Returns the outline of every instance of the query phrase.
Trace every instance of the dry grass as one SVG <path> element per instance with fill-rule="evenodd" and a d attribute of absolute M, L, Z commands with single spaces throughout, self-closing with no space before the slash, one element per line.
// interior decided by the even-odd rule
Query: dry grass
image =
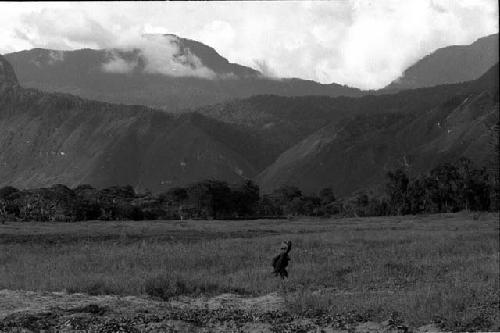
<path fill-rule="evenodd" d="M 290 310 L 302 312 L 311 311 L 356 312 L 376 320 L 385 320 L 395 311 L 412 325 L 426 324 L 433 320 L 441 320 L 448 328 L 460 330 L 499 325 L 499 232 L 498 215 L 483 215 L 478 219 L 466 213 L 451 215 L 436 215 L 424 217 L 389 217 L 354 219 L 255 221 L 116 222 L 54 223 L 10 223 L 0 226 L 0 288 L 14 289 L 125 294 L 149 294 L 166 298 L 181 294 L 191 294 L 233 292 L 243 294 L 262 295 L 284 287 L 271 274 L 270 262 L 281 240 L 290 239 L 293 243 L 290 279 L 284 286 Z"/>

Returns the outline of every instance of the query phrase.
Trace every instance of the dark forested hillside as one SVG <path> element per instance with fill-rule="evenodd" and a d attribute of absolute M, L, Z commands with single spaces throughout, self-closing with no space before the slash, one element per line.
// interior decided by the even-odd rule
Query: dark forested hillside
<path fill-rule="evenodd" d="M 21 187 L 39 187 L 61 183 L 71 186 L 87 183 L 97 187 L 129 184 L 138 190 L 150 189 L 157 192 L 209 178 L 235 182 L 250 178 L 258 180 L 263 190 L 268 192 L 284 184 L 296 185 L 309 192 L 331 185 L 337 194 L 346 194 L 361 188 L 381 183 L 386 171 L 405 165 L 415 172 L 425 171 L 440 163 L 465 156 L 480 164 L 490 158 L 487 141 L 492 139 L 490 128 L 498 121 L 498 68 L 494 68 L 477 81 L 404 91 L 391 95 L 365 96 L 360 98 L 315 96 L 288 97 L 264 95 L 193 109 L 191 113 L 174 115 L 140 106 L 127 106 L 92 101 L 65 94 L 44 92 L 19 87 L 13 70 L 5 58 L 0 58 L 0 146 L 0 184 Z"/>
<path fill-rule="evenodd" d="M 316 190 L 322 186 L 331 186 L 340 194 L 346 194 L 356 190 L 380 184 L 388 170 L 404 167 L 416 174 L 429 170 L 440 163 L 454 161 L 463 156 L 468 157 L 482 166 L 495 158 L 490 142 L 498 135 L 493 130 L 498 121 L 498 64 L 478 80 L 460 85 L 436 87 L 439 89 L 448 89 L 449 94 L 442 94 L 443 100 L 436 99 L 431 105 L 426 105 L 425 94 L 414 100 L 407 99 L 407 104 L 415 105 L 422 101 L 420 107 L 402 113 L 402 109 L 386 107 L 386 112 L 374 114 L 383 105 L 388 106 L 386 96 L 381 99 L 371 97 L 373 112 L 366 112 L 349 119 L 333 122 L 310 135 L 280 155 L 276 161 L 256 178 L 266 192 L 285 184 L 293 184 L 305 190 Z M 434 88 L 413 91 L 432 92 Z M 405 96 L 408 92 L 404 92 L 394 96 Z"/>
<path fill-rule="evenodd" d="M 22 187 L 46 186 L 57 183 L 63 183 L 72 186 L 84 183 L 100 186 L 129 184 L 140 189 L 148 188 L 155 191 L 185 184 L 201 179 L 214 178 L 234 181 L 253 176 L 272 159 L 265 155 L 272 150 L 262 145 L 258 138 L 247 135 L 241 130 L 199 115 L 175 116 L 140 106 L 124 106 L 86 100 L 70 95 L 55 93 L 46 93 L 31 89 L 20 88 L 8 62 L 1 58 L 0 125 L 0 184 Z"/>
<path fill-rule="evenodd" d="M 348 97 L 307 96 L 287 97 L 272 95 L 261 95 L 193 109 L 194 111 L 239 128 L 244 128 L 258 136 L 264 141 L 276 148 L 275 152 L 282 152 L 296 144 L 300 141 L 326 125 L 334 123 L 342 119 L 364 114 L 395 113 L 404 114 L 425 112 L 435 106 L 462 92 L 465 88 L 465 84 L 456 84 L 402 91 L 396 94 L 378 95 L 370 95 L 356 98 Z"/>

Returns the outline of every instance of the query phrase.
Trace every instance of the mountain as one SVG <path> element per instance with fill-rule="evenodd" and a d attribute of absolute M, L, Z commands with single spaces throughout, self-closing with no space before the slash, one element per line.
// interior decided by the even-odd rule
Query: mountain
<path fill-rule="evenodd" d="M 230 62 L 219 54 L 218 54 L 216 50 L 209 46 L 197 41 L 185 38 L 182 38 L 172 34 L 159 35 L 153 34 L 146 34 L 142 36 L 147 39 L 153 39 L 153 40 L 165 37 L 178 49 L 176 56 L 184 56 L 191 53 L 201 60 L 202 64 L 220 76 L 233 76 L 241 78 L 253 78 L 261 76 L 261 73 L 251 68 Z"/>
<path fill-rule="evenodd" d="M 164 35 L 144 35 L 142 44 L 139 48 L 119 49 L 60 51 L 40 48 L 7 54 L 6 58 L 12 65 L 22 86 L 50 92 L 70 93 L 84 98 L 115 103 L 135 105 L 146 105 L 172 112 L 186 112 L 204 105 L 216 104 L 257 95 L 299 96 L 316 95 L 333 97 L 344 96 L 358 97 L 368 94 L 386 94 L 401 90 L 463 82 L 476 79 L 498 61 L 498 34 L 483 37 L 470 45 L 452 46 L 441 48 L 420 60 L 405 71 L 402 76 L 383 89 L 376 91 L 365 91 L 336 84 L 320 84 L 314 81 L 297 79 L 271 79 L 254 69 L 229 62 L 214 49 L 200 42 L 168 34 Z"/>
<path fill-rule="evenodd" d="M 470 45 L 457 45 L 441 48 L 423 58 L 405 70 L 402 76 L 385 88 L 386 91 L 436 86 L 437 85 L 463 82 L 477 79 L 496 63 L 499 61 L 498 47 L 499 48 L 498 34 L 494 34 L 479 39 Z"/>
<path fill-rule="evenodd" d="M 61 93 L 49 93 L 19 87 L 14 72 L 8 62 L 0 55 L 0 177 L 0 186 L 11 185 L 23 188 L 47 186 L 61 182 L 70 186 L 86 183 L 99 187 L 121 184 L 130 184 L 139 189 L 147 188 L 157 192 L 175 186 L 185 185 L 201 179 L 214 178 L 235 182 L 255 176 L 258 171 L 264 167 L 260 161 L 268 149 L 261 142 L 242 130 L 198 114 L 190 114 L 178 116 L 141 106 L 128 106 L 92 101 Z"/>
<path fill-rule="evenodd" d="M 290 97 L 271 95 L 260 95 L 202 107 L 192 110 L 232 126 L 240 128 L 259 137 L 272 149 L 271 156 L 278 157 L 278 155 L 321 128 L 333 122 L 339 121 L 347 117 L 363 114 L 378 114 L 391 112 L 404 113 L 423 112 L 436 105 L 444 102 L 449 98 L 453 96 L 461 89 L 461 85 L 444 85 L 435 87 L 403 91 L 397 94 L 371 95 L 356 98 L 350 97 L 304 96 Z"/>
<path fill-rule="evenodd" d="M 429 170 L 441 162 L 452 162 L 462 156 L 468 157 L 481 166 L 494 158 L 490 143 L 498 139 L 492 129 L 499 119 L 498 63 L 478 80 L 457 85 L 412 90 L 423 99 L 425 95 L 421 93 L 447 88 L 452 88 L 445 99 L 419 110 L 410 110 L 406 112 L 396 109 L 378 113 L 365 113 L 333 122 L 316 131 L 280 155 L 275 162 L 258 175 L 257 179 L 264 191 L 268 192 L 284 184 L 293 184 L 306 191 L 315 191 L 326 186 L 332 186 L 337 194 L 344 195 L 362 189 L 384 183 L 386 171 L 401 167 L 408 167 L 412 176 Z M 370 96 L 374 109 L 380 102 L 379 97 Z M 409 92 L 403 92 L 393 96 L 404 95 Z"/>
<path fill-rule="evenodd" d="M 62 93 L 50 93 L 20 86 L 12 68 L 5 58 L 0 58 L 0 186 L 37 187 L 63 183 L 71 186 L 86 183 L 99 187 L 129 183 L 139 190 L 149 189 L 156 192 L 208 178 L 215 178 L 233 182 L 248 178 L 257 179 L 265 193 L 283 184 L 295 184 L 307 191 L 316 191 L 325 186 L 332 186 L 338 195 L 348 194 L 355 190 L 380 184 L 386 171 L 406 164 L 413 175 L 423 172 L 444 161 L 452 161 L 461 156 L 468 156 L 479 164 L 490 158 L 487 142 L 492 139 L 491 127 L 498 122 L 498 64 L 476 81 L 401 91 L 395 94 L 357 97 L 300 96 L 294 97 L 263 95 L 197 108 L 194 112 L 177 115 L 143 106 L 129 106 L 94 101 Z"/>
<path fill-rule="evenodd" d="M 199 42 L 172 35 L 145 35 L 142 49 L 121 49 L 61 51 L 42 49 L 35 49 L 7 54 L 6 58 L 12 65 L 22 86 L 50 92 L 60 92 L 73 94 L 88 99 L 117 103 L 149 106 L 166 110 L 170 112 L 178 112 L 183 109 L 196 107 L 259 94 L 272 94 L 286 96 L 311 95 L 341 96 L 358 96 L 362 94 L 360 90 L 336 84 L 320 84 L 313 81 L 297 79 L 270 79 L 253 69 L 229 62 L 212 48 Z"/>
<path fill-rule="evenodd" d="M 16 88 L 19 86 L 17 78 L 13 69 L 11 65 L 4 58 L 0 56 L 0 92 L 1 92 Z"/>

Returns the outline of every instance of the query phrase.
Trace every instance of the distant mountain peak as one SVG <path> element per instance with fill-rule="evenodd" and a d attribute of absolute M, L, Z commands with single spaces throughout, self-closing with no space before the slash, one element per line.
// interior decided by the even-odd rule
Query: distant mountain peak
<path fill-rule="evenodd" d="M 194 40 L 180 37 L 174 34 L 142 34 L 143 38 L 149 39 L 153 39 L 161 37 L 165 37 L 168 38 L 170 43 L 175 43 L 178 48 L 181 55 L 184 55 L 189 53 L 194 55 L 201 61 L 203 65 L 220 75 L 233 75 L 237 77 L 257 77 L 263 74 L 252 68 L 233 63 L 230 62 L 213 48 L 201 42 Z"/>
<path fill-rule="evenodd" d="M 8 61 L 2 56 L 0 54 L 0 91 L 2 91 L 8 88 L 12 87 L 16 87 L 19 85 L 18 82 L 16 75 L 12 67 Z"/>
<path fill-rule="evenodd" d="M 440 48 L 429 54 L 405 70 L 403 74 L 384 89 L 391 90 L 411 89 L 434 86 L 442 84 L 450 84 L 473 80 L 477 79 L 495 64 L 498 62 L 499 56 L 498 50 L 499 44 L 498 33 L 480 38 L 468 45 L 453 45 Z"/>
<path fill-rule="evenodd" d="M 126 48 L 104 49 L 84 49 L 68 51 L 40 49 L 33 49 L 6 54 L 5 58 L 12 64 L 22 87 L 39 89 L 43 91 L 68 93 L 95 100 L 132 105 L 145 105 L 173 112 L 184 112 L 191 108 L 228 101 L 233 99 L 265 94 L 285 96 L 319 95 L 336 96 L 359 96 L 364 93 L 358 89 L 332 84 L 321 84 L 311 80 L 291 79 L 271 79 L 254 69 L 231 62 L 218 53 L 214 48 L 197 41 L 180 37 L 174 34 L 160 35 L 148 34 L 145 38 L 155 38 L 151 46 L 144 43 Z M 169 45 L 174 48 L 168 50 Z"/>

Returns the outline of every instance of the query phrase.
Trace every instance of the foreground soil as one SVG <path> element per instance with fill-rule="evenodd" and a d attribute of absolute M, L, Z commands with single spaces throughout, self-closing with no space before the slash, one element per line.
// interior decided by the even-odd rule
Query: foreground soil
<path fill-rule="evenodd" d="M 437 332 L 441 330 L 438 324 L 431 324 L 417 328 L 409 326 L 395 318 L 390 318 L 382 323 L 372 322 L 358 314 L 338 315 L 326 313 L 292 314 L 285 310 L 285 301 L 279 294 L 274 293 L 259 297 L 244 297 L 232 294 L 223 294 L 218 296 L 193 298 L 181 297 L 167 301 L 163 301 L 147 297 L 127 296 L 94 296 L 83 294 L 68 294 L 61 292 L 39 292 L 0 290 L 0 332 L 72 332 L 76 331 L 97 332 L 326 332 Z"/>

